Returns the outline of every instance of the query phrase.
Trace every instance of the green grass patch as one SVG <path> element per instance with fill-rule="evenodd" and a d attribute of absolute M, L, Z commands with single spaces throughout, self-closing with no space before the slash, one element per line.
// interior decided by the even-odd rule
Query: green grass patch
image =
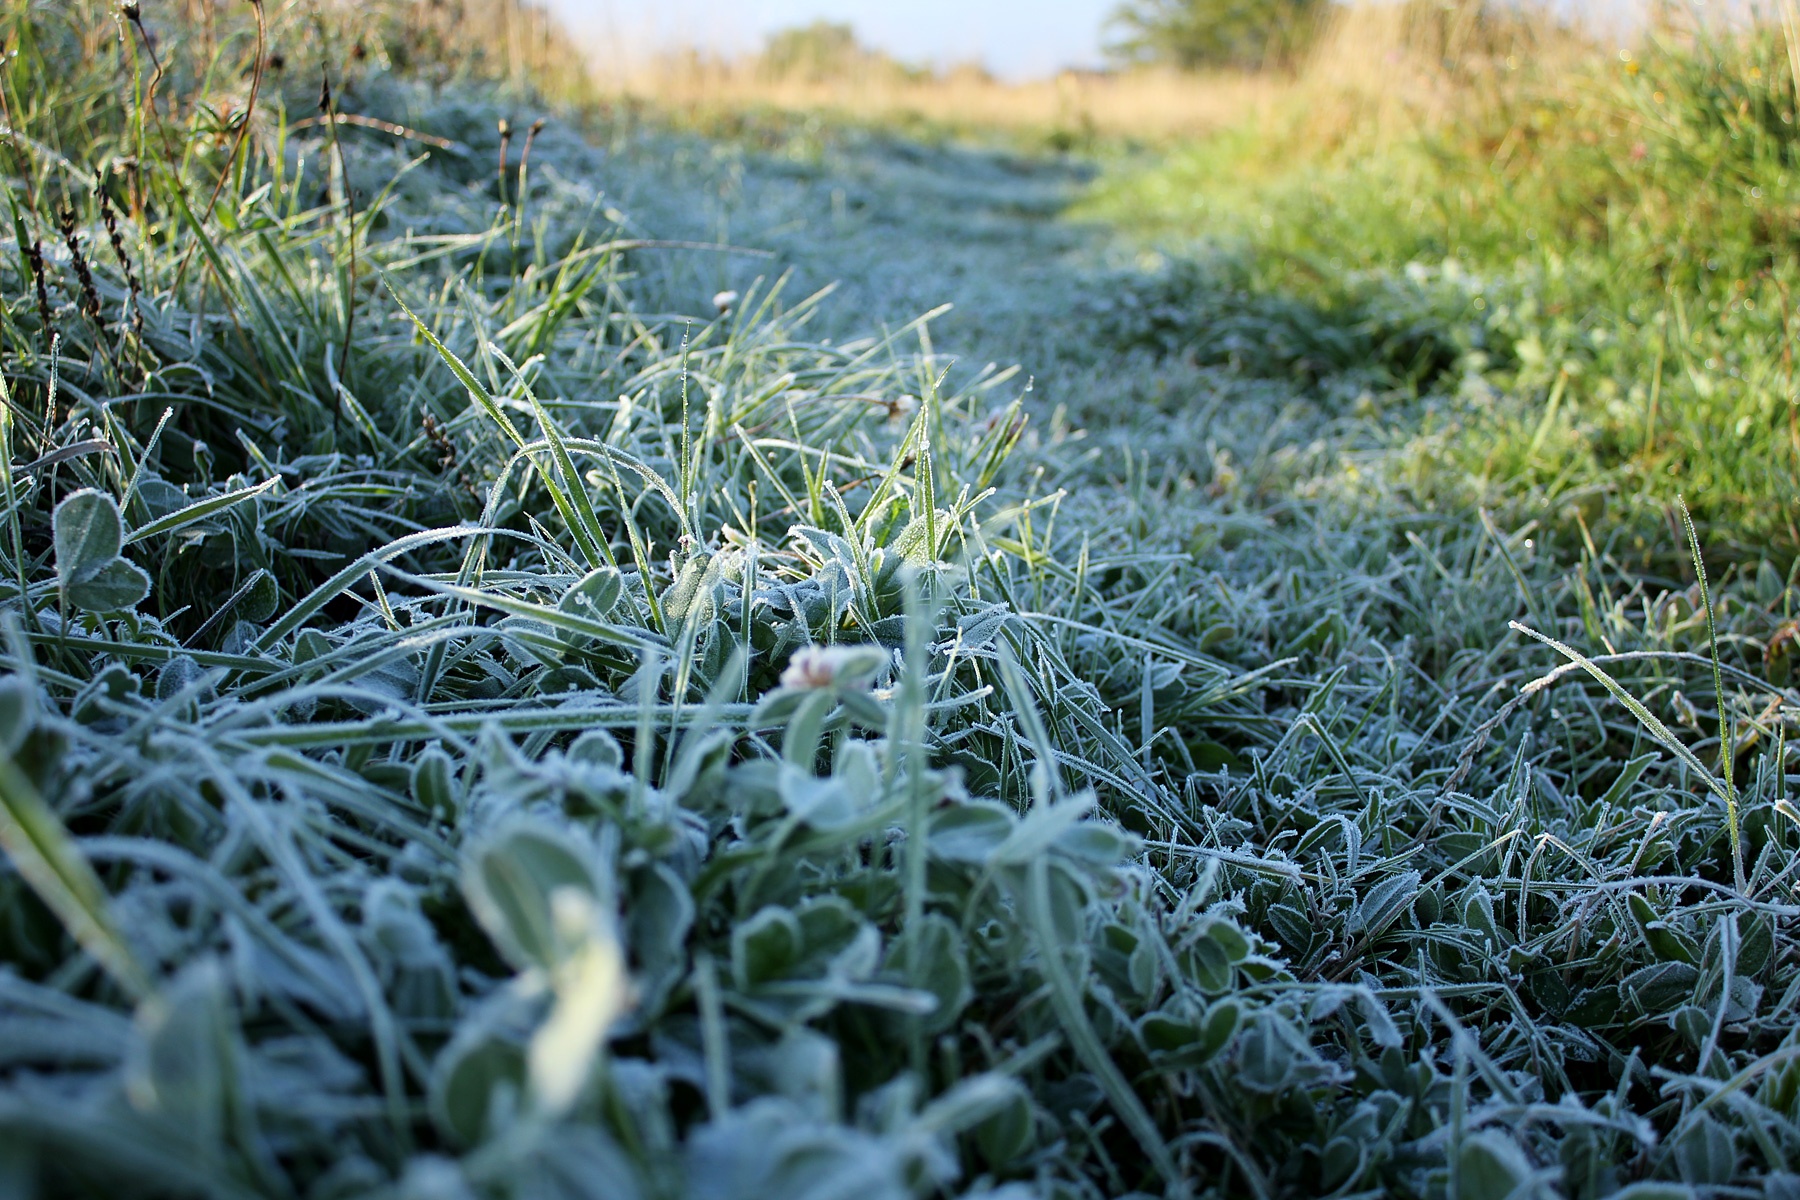
<path fill-rule="evenodd" d="M 1105 182 L 1079 211 L 1123 225 L 1185 258 L 1198 238 L 1226 257 L 1256 295 L 1327 307 L 1377 340 L 1396 329 L 1458 358 L 1451 380 L 1421 378 L 1405 358 L 1387 365 L 1395 387 L 1456 392 L 1457 375 L 1491 388 L 1449 444 L 1458 468 L 1481 481 L 1487 503 L 1524 499 L 1526 508 L 1558 508 L 1565 492 L 1602 487 L 1620 508 L 1661 511 L 1683 490 L 1722 548 L 1791 562 L 1797 540 L 1794 480 L 1800 467 L 1792 357 L 1794 98 L 1780 33 L 1761 29 L 1738 40 L 1653 41 L 1636 53 L 1552 72 L 1492 63 L 1446 103 L 1452 115 L 1395 133 L 1323 138 L 1334 117 L 1297 115 L 1224 137 Z"/>

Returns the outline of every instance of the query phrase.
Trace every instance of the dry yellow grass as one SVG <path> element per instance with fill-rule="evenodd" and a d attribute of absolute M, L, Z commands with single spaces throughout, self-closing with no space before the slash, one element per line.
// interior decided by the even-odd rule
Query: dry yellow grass
<path fill-rule="evenodd" d="M 1597 46 L 1592 32 L 1528 4 L 1512 11 L 1472 0 L 1449 3 L 1357 3 L 1335 9 L 1295 87 L 1309 134 L 1339 143 L 1370 142 L 1465 114 L 1467 106 L 1491 103 L 1521 72 L 1540 78 L 1590 60 Z"/>
<path fill-rule="evenodd" d="M 269 38 L 290 59 L 303 51 L 321 53 L 341 71 L 372 67 L 415 76 L 440 84 L 471 77 L 500 82 L 516 93 L 529 92 L 575 110 L 593 102 L 591 62 L 554 14 L 535 0 L 316 0 L 311 5 L 267 5 Z M 183 0 L 182 28 L 203 35 L 203 57 L 210 57 L 216 31 L 248 29 L 247 13 L 220 0 Z"/>
<path fill-rule="evenodd" d="M 750 60 L 724 61 L 681 53 L 643 62 L 624 74 L 596 80 L 600 91 L 693 118 L 758 108 L 790 113 L 826 113 L 864 123 L 922 122 L 951 128 L 1169 138 L 1205 133 L 1241 121 L 1285 91 L 1286 81 L 1269 76 L 1235 73 L 1189 76 L 1152 71 L 1112 74 L 1065 72 L 1053 78 L 1021 83 L 1004 83 L 975 70 L 960 70 L 918 79 L 893 71 L 873 71 L 857 77 L 824 80 L 770 79 Z"/>

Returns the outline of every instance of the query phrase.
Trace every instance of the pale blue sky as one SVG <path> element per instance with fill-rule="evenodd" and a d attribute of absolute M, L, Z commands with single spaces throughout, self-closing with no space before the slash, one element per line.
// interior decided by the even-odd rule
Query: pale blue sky
<path fill-rule="evenodd" d="M 1101 27 L 1117 0 L 740 0 L 735 4 L 720 0 L 544 0 L 582 40 L 594 43 L 602 55 L 660 45 L 697 45 L 727 52 L 755 48 L 767 32 L 823 18 L 853 23 L 863 40 L 908 61 L 939 63 L 980 60 L 997 72 L 1013 78 L 1043 75 L 1065 66 L 1096 64 L 1100 59 Z"/>
<path fill-rule="evenodd" d="M 647 49 L 692 46 L 729 54 L 755 49 L 767 33 L 822 18 L 852 23 L 864 41 L 907 61 L 944 65 L 977 59 L 1002 76 L 1015 79 L 1042 76 L 1068 66 L 1097 65 L 1101 60 L 1102 27 L 1118 0 L 698 0 L 543 0 L 583 42 L 593 47 L 603 66 L 608 58 L 626 59 Z M 1547 0 L 1555 8 L 1592 17 L 1639 9 L 1644 0 Z M 1736 0 L 1688 0 L 1705 8 L 1730 7 Z"/>

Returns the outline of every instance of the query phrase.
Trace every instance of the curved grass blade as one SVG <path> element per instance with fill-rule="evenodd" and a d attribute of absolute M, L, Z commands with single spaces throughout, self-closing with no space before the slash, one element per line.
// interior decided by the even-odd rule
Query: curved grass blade
<path fill-rule="evenodd" d="M 1699 777 L 1712 792 L 1729 805 L 1733 801 L 1726 787 L 1668 727 L 1601 667 L 1591 659 L 1561 642 L 1516 621 L 1511 621 L 1508 628 L 1532 638 L 1555 650 L 1592 676 L 1631 713 L 1653 738 Z"/>
<path fill-rule="evenodd" d="M 151 991 L 151 982 L 113 921 L 104 890 L 96 874 L 49 805 L 8 753 L 0 750 L 0 849 L 83 949 L 93 956 L 135 1000 Z"/>
<path fill-rule="evenodd" d="M 253 644 L 253 649 L 264 649 L 275 645 L 305 624 L 308 620 L 370 571 L 406 553 L 440 542 L 498 532 L 481 526 L 459 525 L 423 531 L 403 537 L 363 556 L 342 569 L 317 587 L 264 632 Z"/>
<path fill-rule="evenodd" d="M 131 545 L 149 538 L 177 530 L 185 526 L 230 509 L 270 490 L 280 482 L 279 476 L 256 485 L 220 495 L 207 498 L 151 521 L 126 534 L 124 545 Z"/>
<path fill-rule="evenodd" d="M 1747 886 L 1740 832 L 1737 791 L 1733 777 L 1734 761 L 1733 735 L 1726 705 L 1719 659 L 1718 638 L 1705 563 L 1695 526 L 1684 500 L 1677 496 L 1677 506 L 1681 515 L 1697 577 L 1706 618 L 1713 680 L 1718 711 L 1721 768 L 1726 792 L 1727 824 L 1733 860 L 1735 882 L 1740 891 L 1745 891 Z"/>

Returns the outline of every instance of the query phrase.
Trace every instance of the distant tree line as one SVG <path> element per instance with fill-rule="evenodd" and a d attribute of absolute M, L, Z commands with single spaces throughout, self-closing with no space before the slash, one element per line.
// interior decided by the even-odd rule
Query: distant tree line
<path fill-rule="evenodd" d="M 1278 69 L 1293 66 L 1308 47 L 1331 0 L 1124 0 L 1110 20 L 1116 37 L 1108 50 L 1121 62 L 1169 65 L 1188 70 L 1207 68 Z"/>
<path fill-rule="evenodd" d="M 1295 66 L 1313 40 L 1333 0 L 1123 0 L 1108 22 L 1114 37 L 1107 50 L 1122 65 L 1164 65 L 1186 70 L 1224 68 L 1248 70 L 1281 69 Z M 817 82 L 857 76 L 880 75 L 920 80 L 932 77 L 930 70 L 907 65 L 863 44 L 850 24 L 819 20 L 773 33 L 766 40 L 757 66 L 765 78 Z"/>
<path fill-rule="evenodd" d="M 807 25 L 788 28 L 772 33 L 766 40 L 759 64 L 762 73 L 772 78 L 814 81 L 839 78 L 849 73 L 870 57 L 870 51 L 863 47 L 850 24 L 819 20 Z"/>
<path fill-rule="evenodd" d="M 935 77 L 933 69 L 905 63 L 882 51 L 863 44 L 851 24 L 818 19 L 809 24 L 782 29 L 767 36 L 756 66 L 765 79 L 816 83 L 856 78 L 884 78 L 889 80 L 918 82 Z M 978 66 L 966 65 L 954 69 L 955 74 L 980 73 Z"/>

